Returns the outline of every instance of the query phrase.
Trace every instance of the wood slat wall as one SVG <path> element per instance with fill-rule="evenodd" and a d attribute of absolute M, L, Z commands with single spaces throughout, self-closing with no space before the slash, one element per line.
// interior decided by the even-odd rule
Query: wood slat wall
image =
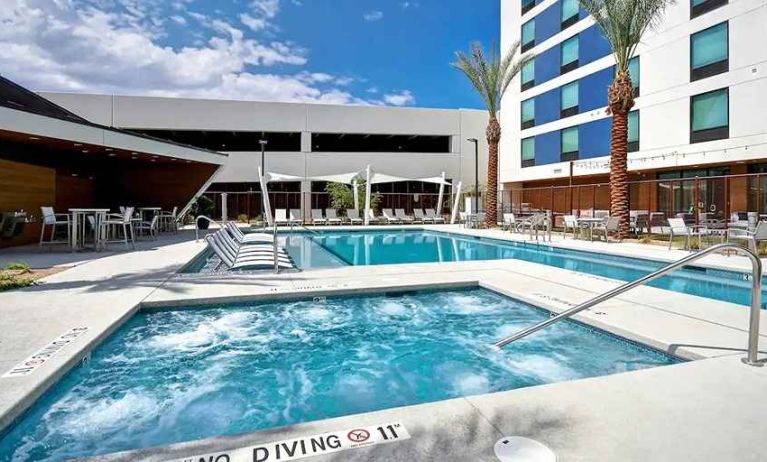
<path fill-rule="evenodd" d="M 0 211 L 13 211 L 24 210 L 39 218 L 41 206 L 52 205 L 56 203 L 56 171 L 51 168 L 44 167 L 0 159 Z M 37 241 L 40 229 L 38 223 L 26 225 L 22 235 L 13 239 L 0 239 L 0 247 L 4 247 Z"/>

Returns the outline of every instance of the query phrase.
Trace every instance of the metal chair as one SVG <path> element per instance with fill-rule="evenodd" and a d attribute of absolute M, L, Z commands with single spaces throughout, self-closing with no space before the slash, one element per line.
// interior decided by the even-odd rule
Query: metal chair
<path fill-rule="evenodd" d="M 104 247 L 106 248 L 110 242 L 123 242 L 127 248 L 135 249 L 135 242 L 133 225 L 135 221 L 133 217 L 134 207 L 121 207 L 122 214 L 109 214 L 102 223 L 104 230 L 104 236 L 108 236 L 104 240 Z M 109 231 L 118 231 L 122 228 L 123 239 L 113 238 L 116 235 Z"/>
<path fill-rule="evenodd" d="M 731 240 L 738 241 L 745 241 L 749 247 L 754 253 L 758 253 L 758 246 L 760 242 L 767 241 L 767 222 L 763 221 L 759 221 L 754 231 L 733 228 L 728 231 L 727 239 L 729 243 Z"/>
<path fill-rule="evenodd" d="M 620 221 L 619 217 L 613 216 L 611 217 L 606 217 L 604 223 L 596 225 L 593 229 L 593 231 L 601 232 L 604 236 L 606 243 L 609 243 L 609 233 L 618 233 L 620 226 Z"/>
<path fill-rule="evenodd" d="M 69 244 L 71 241 L 71 223 L 69 214 L 55 213 L 53 207 L 41 207 L 42 219 L 39 246 L 55 244 Z M 59 226 L 64 226 L 66 229 L 67 241 L 56 240 L 56 231 Z M 50 236 L 48 240 L 45 240 L 45 232 L 47 226 L 50 226 Z"/>

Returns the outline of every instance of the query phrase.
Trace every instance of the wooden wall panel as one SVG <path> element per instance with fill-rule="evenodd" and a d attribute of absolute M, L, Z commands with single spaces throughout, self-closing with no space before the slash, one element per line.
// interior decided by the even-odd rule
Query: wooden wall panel
<path fill-rule="evenodd" d="M 0 247 L 36 242 L 39 235 L 40 206 L 54 205 L 56 201 L 56 174 L 55 169 L 0 159 L 0 211 L 14 211 L 23 210 L 37 218 L 38 223 L 26 225 L 22 235 L 13 239 L 0 239 Z"/>

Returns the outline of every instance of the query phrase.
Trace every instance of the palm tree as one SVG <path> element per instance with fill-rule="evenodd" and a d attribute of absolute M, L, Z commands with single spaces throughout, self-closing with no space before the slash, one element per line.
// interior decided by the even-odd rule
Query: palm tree
<path fill-rule="evenodd" d="M 489 153 L 488 158 L 486 197 L 486 226 L 491 227 L 497 226 L 498 159 L 499 144 L 501 137 L 501 127 L 498 117 L 501 100 L 510 83 L 523 67 L 533 56 L 527 55 L 515 60 L 517 54 L 519 50 L 519 42 L 516 42 L 505 56 L 501 57 L 500 53 L 494 46 L 488 60 L 481 44 L 473 42 L 469 56 L 461 51 L 456 53 L 457 61 L 452 65 L 464 73 L 479 93 L 485 104 L 490 116 L 486 132 Z"/>
<path fill-rule="evenodd" d="M 592 16 L 601 29 L 611 46 L 616 63 L 616 75 L 608 90 L 608 114 L 612 114 L 610 176 L 611 215 L 619 217 L 619 238 L 625 238 L 629 233 L 630 210 L 629 201 L 627 160 L 628 144 L 628 115 L 634 104 L 634 91 L 629 69 L 629 61 L 633 56 L 642 37 L 647 30 L 659 24 L 666 7 L 676 2 L 673 0 L 579 0 L 580 5 Z"/>

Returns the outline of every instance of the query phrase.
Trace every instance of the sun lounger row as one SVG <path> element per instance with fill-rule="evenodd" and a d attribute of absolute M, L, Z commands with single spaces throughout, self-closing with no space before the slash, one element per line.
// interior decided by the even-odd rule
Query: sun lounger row
<path fill-rule="evenodd" d="M 369 223 L 400 224 L 411 224 L 416 223 L 429 224 L 446 223 L 443 217 L 437 215 L 434 209 L 413 209 L 414 216 L 407 215 L 403 208 L 393 210 L 391 209 L 382 209 L 382 215 L 376 217 L 371 209 Z M 338 216 L 335 209 L 330 208 L 325 210 L 319 209 L 311 209 L 311 223 L 314 225 L 322 225 L 363 224 L 364 220 L 357 209 L 346 209 L 346 216 Z M 300 210 L 294 209 L 290 210 L 290 218 L 287 217 L 287 211 L 284 209 L 278 209 L 275 213 L 275 219 L 278 225 L 293 224 L 300 224 L 304 221 L 300 219 Z"/>
<path fill-rule="evenodd" d="M 273 242 L 268 235 L 251 235 L 245 234 L 232 223 L 227 223 L 224 228 L 213 234 L 209 234 L 205 238 L 209 246 L 229 270 L 269 270 L 275 268 Z M 295 269 L 295 264 L 283 249 L 279 248 L 277 253 L 278 267 L 282 269 Z"/>

